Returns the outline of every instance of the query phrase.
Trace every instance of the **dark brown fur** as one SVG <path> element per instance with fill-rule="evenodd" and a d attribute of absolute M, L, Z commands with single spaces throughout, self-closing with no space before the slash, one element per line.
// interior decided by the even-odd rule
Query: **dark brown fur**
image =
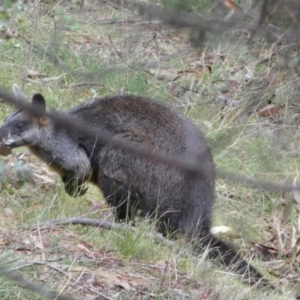
<path fill-rule="evenodd" d="M 115 207 L 116 218 L 120 220 L 131 218 L 139 211 L 141 216 L 155 218 L 161 232 L 165 233 L 179 232 L 192 242 L 196 253 L 202 252 L 205 247 L 210 246 L 210 258 L 219 257 L 225 266 L 236 264 L 236 272 L 243 275 L 253 284 L 259 281 L 261 285 L 268 285 L 259 272 L 251 266 L 232 248 L 210 234 L 215 185 L 215 169 L 210 149 L 201 131 L 189 120 L 172 108 L 147 98 L 135 96 L 117 96 L 93 100 L 61 113 L 63 115 L 70 116 L 77 122 L 81 122 L 100 132 L 106 132 L 115 139 L 123 141 L 183 160 L 195 161 L 203 166 L 205 173 L 200 176 L 196 176 L 148 159 L 142 158 L 118 148 L 113 147 L 69 130 L 59 127 L 51 122 L 44 122 L 42 126 L 31 120 L 23 110 L 9 116 L 0 130 L 0 139 L 9 147 L 29 146 L 32 152 L 61 174 L 67 192 L 72 195 L 84 194 L 83 186 L 86 181 L 90 181 L 98 186 L 111 206 Z M 43 101 L 40 94 L 33 97 L 35 102 Z M 42 102 L 38 108 L 44 107 Z M 24 126 L 16 126 L 21 122 Z"/>

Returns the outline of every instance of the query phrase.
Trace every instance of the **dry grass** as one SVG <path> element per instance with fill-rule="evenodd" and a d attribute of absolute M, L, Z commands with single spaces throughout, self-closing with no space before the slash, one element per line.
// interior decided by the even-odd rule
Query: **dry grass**
<path fill-rule="evenodd" d="M 187 31 L 144 21 L 134 10 L 120 9 L 111 4 L 100 5 L 88 0 L 81 10 L 74 0 L 67 4 L 62 1 L 49 4 L 23 5 L 19 2 L 9 12 L 9 29 L 12 33 L 9 39 L 1 39 L 0 47 L 1 83 L 9 89 L 15 82 L 23 86 L 28 95 L 38 92 L 44 94 L 50 106 L 56 109 L 65 109 L 92 97 L 125 92 L 153 97 L 179 108 L 205 132 L 213 149 L 215 161 L 218 167 L 259 179 L 278 180 L 297 177 L 299 167 L 298 148 L 298 118 L 299 108 L 295 96 L 298 90 L 297 75 L 291 68 L 279 68 L 281 56 L 279 49 L 262 41 L 256 42 L 250 47 L 245 45 L 246 37 L 242 34 L 235 43 L 221 36 L 212 41 L 210 46 L 194 49 L 189 46 Z M 39 229 L 39 224 L 47 220 L 68 217 L 113 218 L 96 187 L 90 187 L 88 193 L 79 199 L 68 197 L 64 192 L 58 177 L 21 148 L 8 159 L 22 158 L 31 168 L 36 185 L 25 184 L 18 190 L 7 184 L 0 195 L 0 254 L 2 261 L 23 273 L 26 277 L 50 289 L 68 293 L 79 299 L 174 299 L 290 299 L 299 287 L 298 265 L 299 259 L 293 247 L 299 240 L 298 210 L 294 209 L 288 214 L 290 218 L 284 223 L 279 220 L 283 210 L 280 204 L 294 196 L 252 190 L 219 180 L 217 184 L 217 195 L 214 225 L 225 225 L 231 229 L 227 236 L 260 269 L 273 284 L 284 291 L 283 295 L 254 290 L 240 283 L 232 273 L 218 268 L 201 257 L 197 259 L 191 256 L 188 246 L 179 240 L 172 249 L 154 242 L 146 233 L 155 232 L 151 222 L 141 220 L 136 232 L 114 231 L 79 226 L 63 226 L 45 230 Z M 37 295 L 16 287 L 10 281 L 0 278 L 0 299 L 41 299 Z M 277 109 L 263 117 L 261 110 L 271 103 Z M 6 105 L 0 105 L 0 118 L 4 119 L 10 110 Z"/>

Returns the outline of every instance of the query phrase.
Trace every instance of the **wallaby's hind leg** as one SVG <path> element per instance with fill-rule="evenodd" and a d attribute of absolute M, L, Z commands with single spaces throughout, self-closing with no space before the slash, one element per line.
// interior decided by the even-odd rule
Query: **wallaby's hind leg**
<path fill-rule="evenodd" d="M 132 220 L 136 214 L 138 209 L 142 207 L 144 212 L 147 211 L 147 207 L 140 189 L 145 189 L 145 187 L 151 179 L 147 175 L 147 179 L 145 179 L 145 174 L 148 173 L 145 160 L 120 149 L 111 147 L 108 145 L 103 147 L 101 152 L 99 166 L 98 183 L 108 203 L 115 208 L 115 212 L 117 220 Z M 147 136 L 136 130 L 128 130 L 115 135 L 114 139 L 139 145 L 153 147 L 152 141 L 148 140 Z"/>
<path fill-rule="evenodd" d="M 101 184 L 103 193 L 107 201 L 111 207 L 114 207 L 114 211 L 115 217 L 117 221 L 125 220 L 130 221 L 128 220 L 133 220 L 137 209 L 138 203 L 136 198 L 133 194 L 129 187 L 124 186 L 119 182 L 110 178 L 103 176 Z"/>

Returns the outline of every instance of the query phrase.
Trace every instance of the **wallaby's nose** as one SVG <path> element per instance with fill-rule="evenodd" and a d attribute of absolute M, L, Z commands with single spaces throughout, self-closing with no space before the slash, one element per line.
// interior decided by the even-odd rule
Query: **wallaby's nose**
<path fill-rule="evenodd" d="M 11 148 L 6 145 L 5 146 L 5 141 L 7 138 L 9 134 L 8 130 L 4 128 L 0 128 L 0 155 L 5 156 L 9 155 L 11 152 Z"/>

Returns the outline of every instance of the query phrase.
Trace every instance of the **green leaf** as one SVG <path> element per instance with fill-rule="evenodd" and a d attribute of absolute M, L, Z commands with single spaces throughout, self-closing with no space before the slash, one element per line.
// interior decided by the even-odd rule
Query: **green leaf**
<path fill-rule="evenodd" d="M 3 5 L 2 6 L 7 9 L 11 8 L 13 4 L 11 0 L 4 0 L 3 3 Z"/>
<path fill-rule="evenodd" d="M 10 18 L 7 12 L 5 11 L 1 12 L 0 13 L 0 29 L 2 28 L 6 28 L 8 27 Z"/>

